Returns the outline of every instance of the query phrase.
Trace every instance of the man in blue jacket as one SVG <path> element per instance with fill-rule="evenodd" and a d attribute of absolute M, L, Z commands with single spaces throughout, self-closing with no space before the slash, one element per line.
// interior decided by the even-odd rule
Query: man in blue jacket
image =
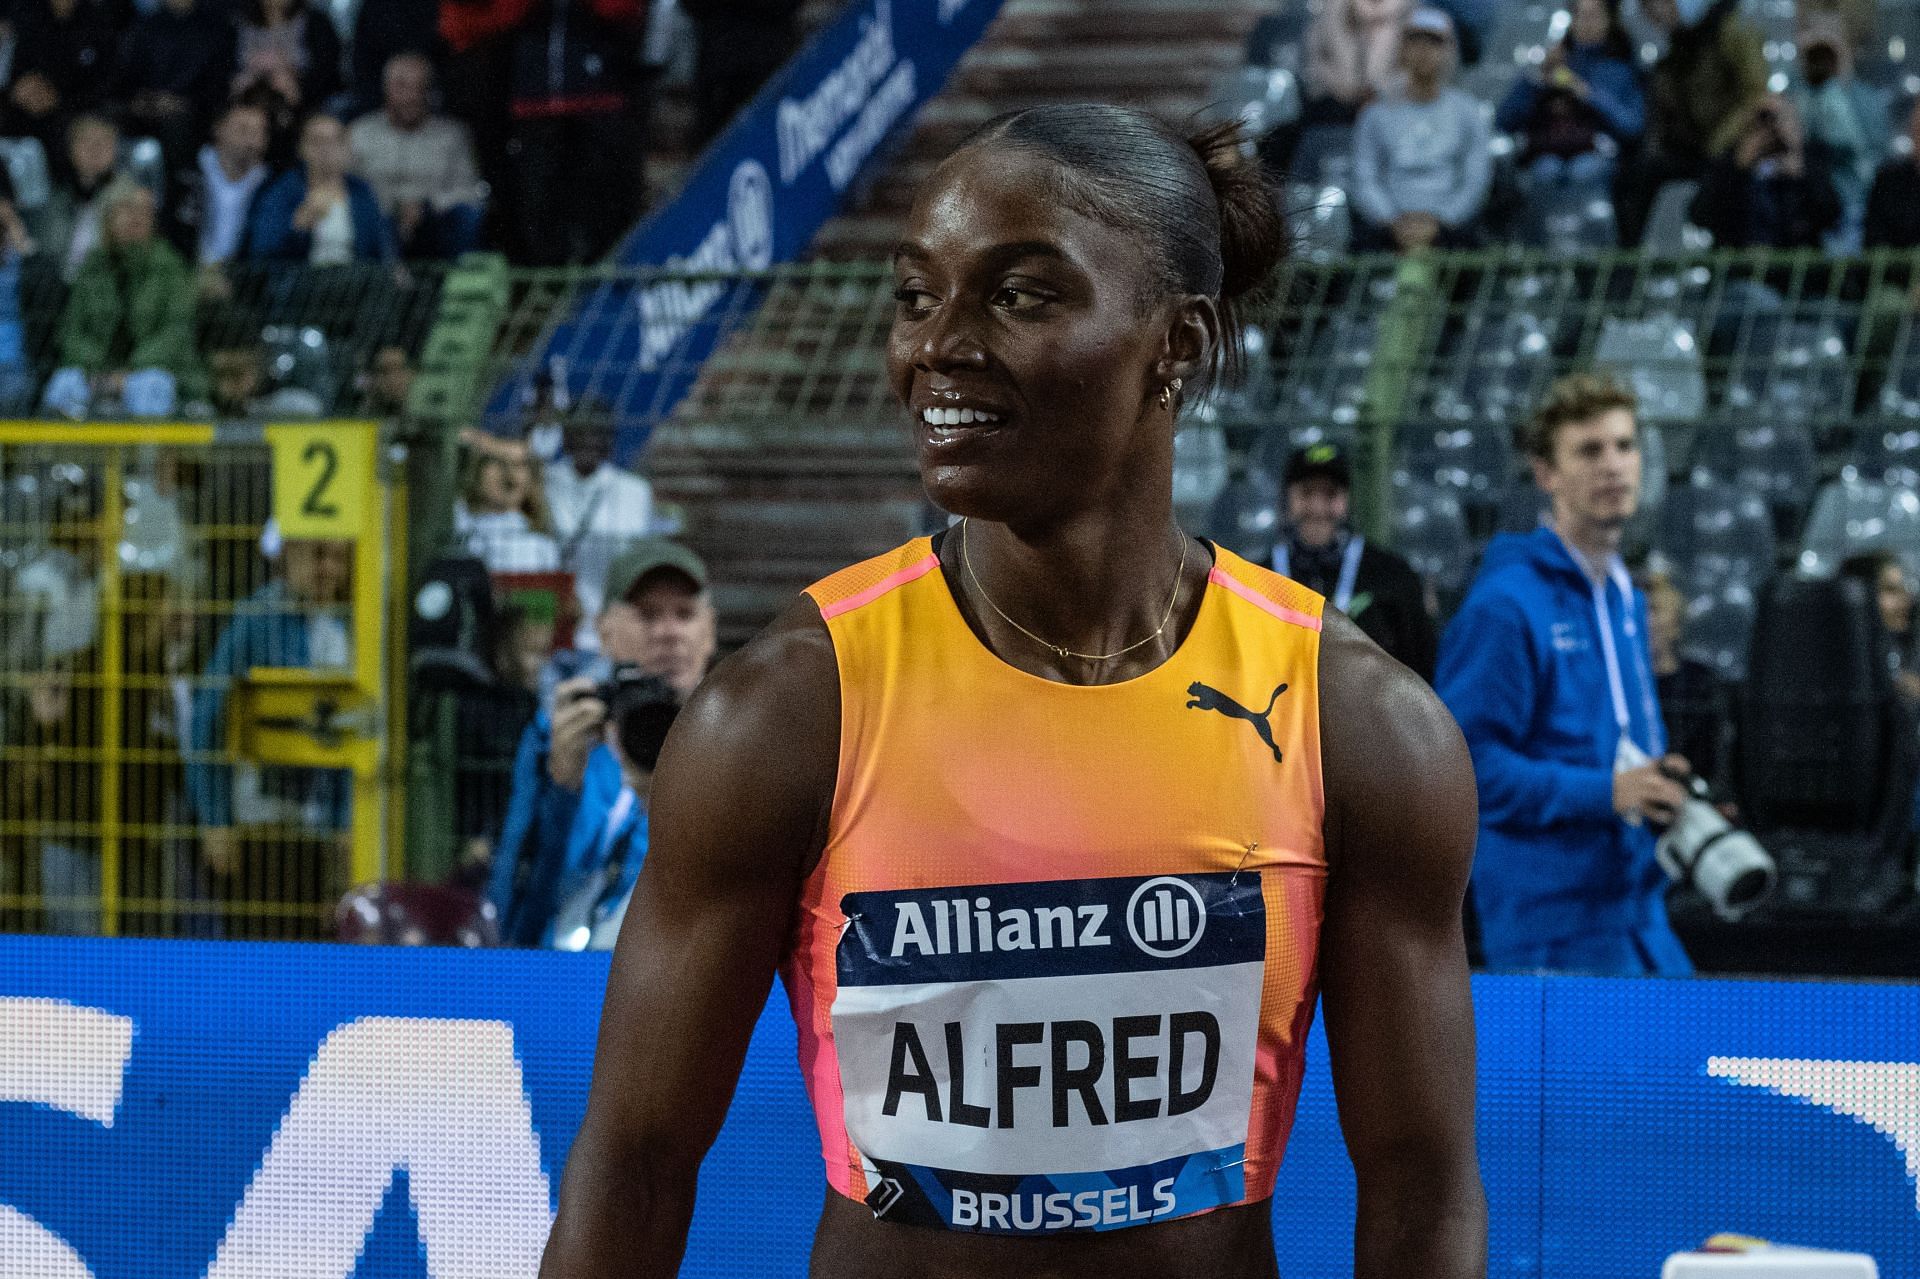
<path fill-rule="evenodd" d="M 503 944 L 530 946 L 544 945 L 564 895 L 624 840 L 637 839 L 644 850 L 645 803 L 635 805 L 617 757 L 603 740 L 607 708 L 594 693 L 616 663 L 629 663 L 666 680 L 684 698 L 700 680 L 715 651 L 715 621 L 705 564 L 689 549 L 663 538 L 639 539 L 611 562 L 605 580 L 607 605 L 596 622 L 603 659 L 553 687 L 551 700 L 524 732 L 515 760 L 511 797 L 491 869 L 488 896 L 498 910 Z"/>
<path fill-rule="evenodd" d="M 1648 652 L 1646 603 L 1627 575 L 1617 547 L 1638 503 L 1641 462 L 1633 395 L 1605 377 L 1579 373 L 1555 382 L 1529 428 L 1528 445 L 1536 480 L 1552 501 L 1552 523 L 1530 534 L 1499 536 L 1488 548 L 1479 577 L 1442 640 L 1435 687 L 1457 720 L 1473 754 L 1480 798 L 1480 831 L 1471 893 L 1489 966 L 1618 974 L 1686 974 L 1692 968 L 1668 921 L 1650 822 L 1665 823 L 1687 799 L 1684 789 L 1661 770 L 1667 744 Z M 1664 767 L 1684 772 L 1686 761 L 1667 755 Z"/>

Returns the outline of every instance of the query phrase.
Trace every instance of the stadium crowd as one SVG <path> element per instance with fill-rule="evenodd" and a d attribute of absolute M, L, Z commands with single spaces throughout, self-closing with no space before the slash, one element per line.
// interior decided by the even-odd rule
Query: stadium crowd
<path fill-rule="evenodd" d="M 1873 707 L 1876 768 L 1837 827 L 1880 880 L 1787 866 L 1828 905 L 1911 898 L 1920 653 L 1909 562 L 1885 549 L 1822 538 L 1880 478 L 1912 487 L 1920 442 L 1828 485 L 1845 501 L 1810 511 L 1829 459 L 1814 456 L 1819 421 L 1912 392 L 1886 370 L 1823 406 L 1808 373 L 1831 326 L 1887 366 L 1912 309 L 1904 277 L 1892 311 L 1834 270 L 1815 336 L 1795 307 L 1821 290 L 1760 268 L 1711 278 L 1719 313 L 1703 323 L 1622 313 L 1619 344 L 1583 344 L 1526 309 L 1548 286 L 1523 271 L 1492 316 L 1453 302 L 1496 295 L 1496 266 L 1462 268 L 1436 342 L 1454 385 L 1418 385 L 1391 459 L 1394 553 L 1362 536 L 1352 511 L 1361 442 L 1344 393 L 1295 394 L 1307 380 L 1367 376 L 1342 353 L 1376 346 L 1380 311 L 1345 254 L 1524 245 L 1551 251 L 1920 248 L 1920 114 L 1895 93 L 1871 4 L 1801 2 L 1790 63 L 1729 0 L 1574 0 L 1532 47 L 1495 50 L 1498 5 L 1327 0 L 1277 42 L 1255 40 L 1254 67 L 1280 118 L 1258 143 L 1275 176 L 1343 219 L 1303 218 L 1302 257 L 1325 249 L 1337 317 L 1277 316 L 1240 401 L 1198 405 L 1178 450 L 1253 421 L 1260 443 L 1188 519 L 1193 528 L 1320 591 L 1441 693 L 1467 733 L 1482 783 L 1482 872 L 1473 895 L 1490 963 L 1612 971 L 1685 971 L 1648 822 L 1671 821 L 1690 776 L 1764 834 L 1820 826 L 1838 783 L 1788 812 L 1770 751 L 1782 715 L 1825 716 L 1820 698 L 1793 700 L 1751 636 L 1764 609 L 1830 611 L 1871 632 L 1819 692 L 1842 710 Z M 55 414 L 318 413 L 329 404 L 271 375 L 261 332 L 331 289 L 355 298 L 408 287 L 405 266 L 491 243 L 532 264 L 597 257 L 644 207 L 636 138 L 672 44 L 627 0 L 360 5 L 345 50 L 328 11 L 291 0 L 232 10 L 173 0 L 138 16 L 84 0 L 21 0 L 53 17 L 16 16 L 4 120 L 15 199 L 0 205 L 0 371 L 8 300 L 29 268 L 66 291 L 55 360 L 0 387 Z M 611 415 L 556 373 L 537 378 L 512 432 L 465 432 L 447 554 L 427 571 L 453 606 L 414 616 L 415 746 L 451 768 L 454 856 L 439 876 L 486 905 L 490 936 L 517 945 L 602 946 L 611 938 L 645 849 L 647 776 L 668 712 L 715 655 L 714 583 L 641 476 L 615 462 Z M 346 823 L 339 778 L 296 769 L 250 778 L 229 766 L 219 685 L 250 665 L 346 666 L 340 548 L 295 542 L 261 548 L 243 616 L 128 635 L 122 647 L 201 691 L 146 715 L 175 753 L 148 815 L 214 832 L 148 850 L 173 896 L 209 903 L 240 896 L 248 830 L 276 822 L 316 835 L 311 863 Z M 97 546 L 58 534 L 97 515 L 98 488 L 75 481 L 54 535 L 12 578 L 36 602 L 36 686 L 0 714 L 13 746 L 82 743 L 95 693 L 70 677 L 98 655 Z M 681 4 L 697 46 L 694 138 L 708 139 L 792 47 L 795 4 Z M 97 889 L 97 856 L 52 837 L 11 864 L 37 867 L 43 894 L 73 903 Z M 383 416 L 403 409 L 413 366 L 405 343 L 379 339 L 362 356 L 361 408 Z M 208 476 L 163 475 L 131 500 L 188 526 L 207 519 Z M 19 776 L 22 810 L 87 803 L 88 769 Z M 1782 585 L 1799 545 L 1818 574 L 1860 583 L 1849 595 L 1802 600 Z M 84 28 L 114 77 L 54 73 Z M 1687 467 L 1670 466 L 1662 431 L 1705 424 Z M 233 923 L 210 904 L 166 929 L 219 933 Z M 389 903 L 363 899 L 369 935 L 397 939 Z M 96 917 L 71 906 L 43 923 L 86 932 Z M 623 181 L 557 181 L 617 161 Z M 1697 927 L 1707 907 L 1676 898 L 1676 917 Z M 1676 366 L 1700 384 L 1673 404 Z M 1554 382 L 1569 364 L 1613 370 Z"/>
<path fill-rule="evenodd" d="M 532 267 L 592 262 L 608 253 L 648 207 L 649 108 L 661 84 L 687 82 L 694 147 L 710 137 L 797 45 L 800 0 L 721 5 L 694 0 L 367 0 L 14 0 L 0 8 L 0 410 L 62 415 L 203 416 L 232 406 L 210 399 L 207 374 L 215 349 L 236 350 L 269 327 L 331 316 L 320 326 L 364 379 L 389 350 L 417 341 L 424 326 L 398 318 L 430 287 L 431 272 L 414 279 L 405 264 L 445 262 L 485 246 Z M 323 385 L 325 407 L 347 407 Z"/>

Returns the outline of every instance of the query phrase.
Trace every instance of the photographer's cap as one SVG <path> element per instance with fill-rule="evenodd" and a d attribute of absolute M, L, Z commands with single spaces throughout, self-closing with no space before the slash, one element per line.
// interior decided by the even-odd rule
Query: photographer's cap
<path fill-rule="evenodd" d="M 1350 489 L 1352 481 L 1351 464 L 1346 452 L 1338 445 L 1330 442 L 1318 442 L 1298 448 L 1289 457 L 1285 466 L 1283 483 L 1288 486 L 1308 479 L 1323 478 L 1331 481 L 1342 489 Z"/>
<path fill-rule="evenodd" d="M 606 601 L 623 600 L 648 576 L 664 570 L 677 572 L 689 580 L 696 592 L 705 591 L 710 580 L 705 563 L 692 551 L 683 545 L 665 538 L 646 538 L 632 543 L 611 562 L 604 583 Z"/>

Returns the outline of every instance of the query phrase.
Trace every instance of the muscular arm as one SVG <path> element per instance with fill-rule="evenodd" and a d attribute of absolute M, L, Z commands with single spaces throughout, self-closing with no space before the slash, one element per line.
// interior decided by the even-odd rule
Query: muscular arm
<path fill-rule="evenodd" d="M 1387 658 L 1345 618 L 1329 614 L 1323 639 L 1321 712 L 1330 874 L 1321 947 L 1322 992 L 1339 1113 L 1359 1187 L 1354 1279 L 1481 1279 L 1486 1273 L 1486 1208 L 1475 1152 L 1475 1038 L 1461 912 L 1476 834 L 1476 801 L 1471 765 L 1460 733 L 1437 698 L 1415 676 Z"/>
<path fill-rule="evenodd" d="M 543 1279 L 671 1276 L 677 1271 L 694 1205 L 697 1168 L 722 1125 L 745 1053 L 785 943 L 798 889 L 822 842 L 838 760 L 838 684 L 830 640 L 811 602 L 802 599 L 758 640 L 716 669 L 677 719 L 651 790 L 650 847 L 613 958 L 588 1108 L 562 1183 L 559 1215 L 541 1268 Z"/>

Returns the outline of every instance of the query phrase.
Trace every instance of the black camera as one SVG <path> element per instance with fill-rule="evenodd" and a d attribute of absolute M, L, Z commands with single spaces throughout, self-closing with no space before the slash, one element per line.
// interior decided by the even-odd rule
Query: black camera
<path fill-rule="evenodd" d="M 613 728 L 622 752 L 635 767 L 651 772 L 655 768 L 667 735 L 680 706 L 678 692 L 661 677 L 650 674 L 635 664 L 623 663 L 615 666 L 609 678 L 595 689 L 594 695 L 607 706 L 607 721 Z"/>

